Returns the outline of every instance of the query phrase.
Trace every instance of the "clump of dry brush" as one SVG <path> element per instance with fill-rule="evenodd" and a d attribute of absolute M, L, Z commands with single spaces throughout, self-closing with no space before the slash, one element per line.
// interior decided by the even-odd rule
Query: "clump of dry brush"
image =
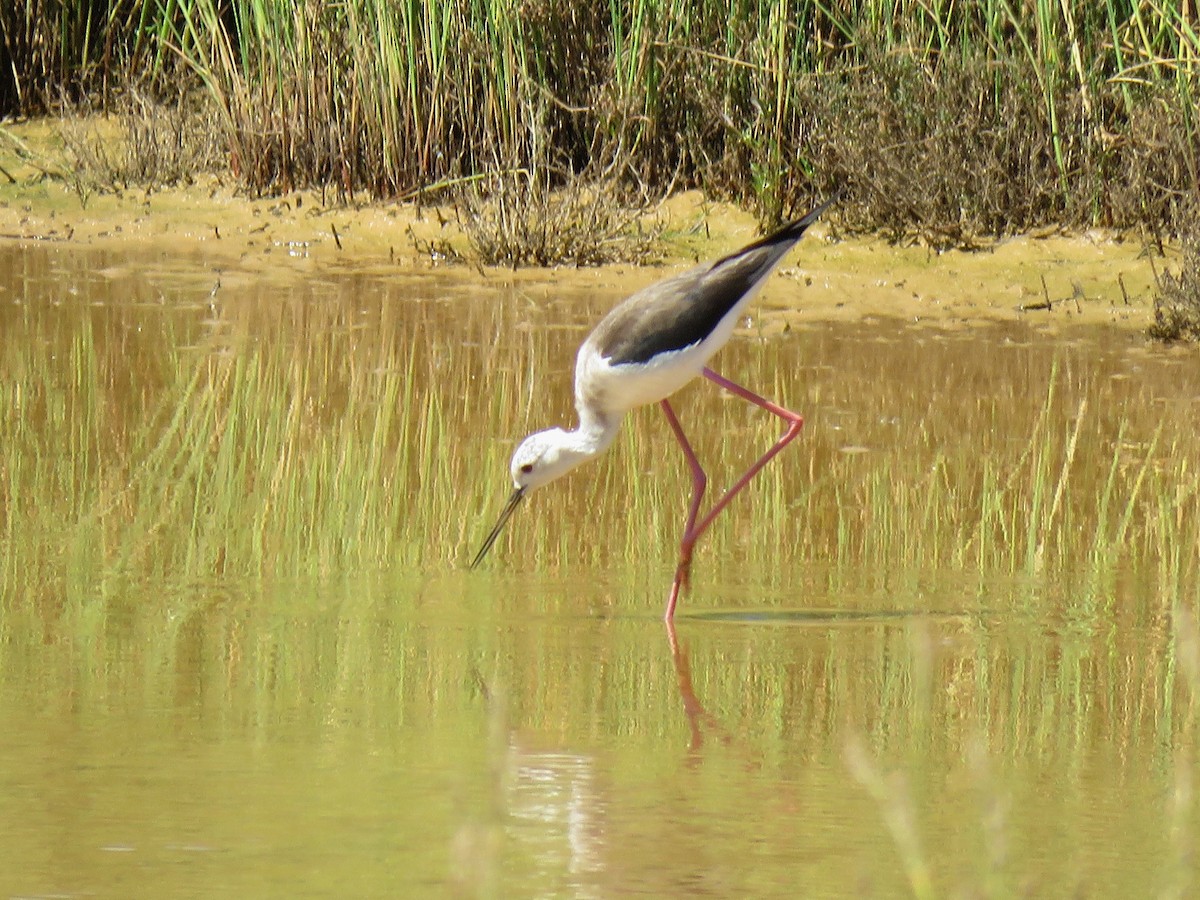
<path fill-rule="evenodd" d="M 214 105 L 203 93 L 183 91 L 173 98 L 161 99 L 135 86 L 128 86 L 122 90 L 118 116 L 112 117 L 93 111 L 89 103 L 76 104 L 64 119 L 60 131 L 72 180 L 88 189 L 117 192 L 134 188 L 153 189 L 161 186 L 190 183 L 197 174 L 215 170 L 225 164 L 226 156 Z"/>
<path fill-rule="evenodd" d="M 1184 239 L 1182 260 L 1178 274 L 1166 270 L 1157 277 L 1158 294 L 1155 299 L 1155 318 L 1147 333 L 1151 338 L 1166 342 L 1185 340 L 1200 341 L 1200 234 L 1193 232 Z"/>
<path fill-rule="evenodd" d="M 552 180 L 549 176 L 521 169 L 508 169 L 470 188 L 460 206 L 460 221 L 482 263 L 518 267 L 526 265 L 548 266 L 561 264 L 585 266 L 619 262 L 645 263 L 651 259 L 660 229 L 647 227 L 643 214 L 648 203 L 644 195 L 634 196 L 612 177 L 567 176 Z"/>

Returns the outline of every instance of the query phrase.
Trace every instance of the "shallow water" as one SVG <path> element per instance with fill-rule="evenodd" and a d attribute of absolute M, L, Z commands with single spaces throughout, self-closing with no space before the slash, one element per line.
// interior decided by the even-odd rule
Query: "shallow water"
<path fill-rule="evenodd" d="M 569 422 L 572 348 L 622 290 L 556 273 L 538 278 L 309 266 L 299 257 L 214 271 L 199 260 L 0 245 L 0 345 L 5 411 L 0 417 L 0 896 L 291 896 L 708 894 L 717 896 L 1186 895 L 1196 888 L 1196 690 L 1200 688 L 1196 415 L 1200 389 L 1195 352 L 1160 352 L 1129 331 L 1084 328 L 1052 337 L 1028 321 L 967 330 L 889 320 L 794 327 L 763 313 L 717 359 L 719 370 L 807 413 L 807 431 L 704 541 L 674 630 L 660 622 L 687 476 L 656 410 L 639 411 L 607 457 L 530 499 L 479 572 L 464 569 L 506 494 L 507 453 L 526 430 Z M 718 487 L 774 436 L 775 426 L 702 385 L 681 396 L 678 409 Z"/>

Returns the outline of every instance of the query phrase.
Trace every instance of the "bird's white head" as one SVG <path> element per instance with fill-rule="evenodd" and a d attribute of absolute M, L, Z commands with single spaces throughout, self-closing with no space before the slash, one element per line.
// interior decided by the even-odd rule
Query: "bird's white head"
<path fill-rule="evenodd" d="M 514 486 L 521 491 L 528 491 L 555 480 L 596 454 L 591 448 L 582 446 L 575 433 L 553 428 L 529 435 L 518 447 L 512 457 L 510 468 Z"/>
<path fill-rule="evenodd" d="M 583 462 L 595 456 L 611 439 L 611 434 L 596 435 L 565 431 L 558 427 L 530 435 L 519 445 L 512 458 L 510 468 L 515 488 L 496 523 L 471 564 L 471 569 L 478 566 L 503 529 L 504 525 L 528 492 L 561 476 Z"/>

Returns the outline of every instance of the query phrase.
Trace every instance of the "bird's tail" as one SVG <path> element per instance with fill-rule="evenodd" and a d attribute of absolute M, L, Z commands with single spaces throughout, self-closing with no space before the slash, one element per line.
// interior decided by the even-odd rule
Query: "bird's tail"
<path fill-rule="evenodd" d="M 771 233 L 718 261 L 711 268 L 715 270 L 723 263 L 739 256 L 743 256 L 762 248 L 775 248 L 777 252 L 771 256 L 772 261 L 779 258 L 802 237 L 805 232 L 827 209 L 841 198 L 843 190 L 839 188 L 827 199 L 801 218 L 785 224 Z M 773 267 L 773 262 L 767 268 Z"/>

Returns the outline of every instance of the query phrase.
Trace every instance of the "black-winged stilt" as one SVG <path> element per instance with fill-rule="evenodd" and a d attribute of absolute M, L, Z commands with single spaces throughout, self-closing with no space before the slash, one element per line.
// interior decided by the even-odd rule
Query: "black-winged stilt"
<path fill-rule="evenodd" d="M 659 402 L 692 472 L 693 492 L 680 546 L 679 558 L 664 617 L 671 621 L 681 589 L 687 584 L 693 547 L 721 511 L 771 459 L 799 434 L 804 418 L 715 373 L 705 364 L 729 339 L 741 314 L 779 262 L 833 201 L 834 197 L 795 221 L 729 255 L 643 289 L 622 302 L 602 319 L 578 350 L 575 371 L 575 401 L 581 424 L 573 431 L 554 428 L 532 434 L 521 443 L 511 459 L 511 473 L 515 489 L 470 566 L 478 567 L 518 504 L 530 491 L 559 477 L 608 448 L 619 429 L 624 414 L 634 407 Z M 667 398 L 699 374 L 740 397 L 782 418 L 788 424 L 783 436 L 734 483 L 704 517 L 696 521 L 708 480 Z"/>

